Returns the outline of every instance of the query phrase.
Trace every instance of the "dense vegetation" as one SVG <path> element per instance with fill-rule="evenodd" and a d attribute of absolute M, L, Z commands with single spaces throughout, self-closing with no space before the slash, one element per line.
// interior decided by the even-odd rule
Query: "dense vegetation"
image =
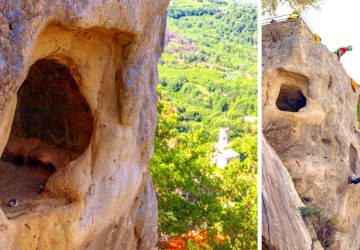
<path fill-rule="evenodd" d="M 167 45 L 159 64 L 159 76 L 158 99 L 159 121 L 155 146 L 155 152 L 150 168 L 153 176 L 159 204 L 159 230 L 161 236 L 180 237 L 192 230 L 206 232 L 206 244 L 216 249 L 255 249 L 257 237 L 257 138 L 256 134 L 257 94 L 256 80 L 257 76 L 257 13 L 256 6 L 251 4 L 241 4 L 237 1 L 225 0 L 177 0 L 171 2 L 168 13 Z M 234 161 L 224 169 L 217 168 L 212 162 L 214 147 L 220 127 L 229 127 L 231 131 L 231 143 L 234 150 L 241 153 L 241 160 Z M 196 249 L 201 247 L 188 241 L 187 248 Z M 220 241 L 218 235 L 224 237 Z M 160 247 L 167 247 L 164 243 Z"/>

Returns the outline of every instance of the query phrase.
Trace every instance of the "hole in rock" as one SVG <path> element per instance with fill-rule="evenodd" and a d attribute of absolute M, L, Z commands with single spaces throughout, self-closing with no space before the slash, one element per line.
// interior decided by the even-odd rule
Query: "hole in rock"
<path fill-rule="evenodd" d="M 326 138 L 322 138 L 322 142 L 325 144 L 331 144 L 331 140 Z"/>
<path fill-rule="evenodd" d="M 302 108 L 306 106 L 306 98 L 302 93 L 302 92 L 298 87 L 287 85 L 285 85 L 285 84 L 281 86 L 279 94 L 276 103 L 277 108 L 282 111 L 297 112 Z"/>
<path fill-rule="evenodd" d="M 309 197 L 302 197 L 301 199 L 304 203 L 308 203 L 312 202 L 313 199 Z"/>
<path fill-rule="evenodd" d="M 350 143 L 349 156 L 349 165 L 351 170 L 354 175 L 355 173 L 356 175 L 357 171 L 358 156 L 356 148 L 352 145 Z"/>
<path fill-rule="evenodd" d="M 27 77 L 18 91 L 17 96 L 17 105 L 9 139 L 0 160 L 0 198 L 1 206 L 5 213 L 17 211 L 31 207 L 44 195 L 48 195 L 45 188 L 48 179 L 54 172 L 64 170 L 69 164 L 83 153 L 90 143 L 93 126 L 93 117 L 86 101 L 80 92 L 75 81 L 70 72 L 65 66 L 49 60 L 40 59 L 31 66 Z M 18 207 L 8 207 L 7 204 L 10 199 L 18 199 Z"/>
<path fill-rule="evenodd" d="M 331 89 L 334 84 L 333 83 L 333 78 L 331 75 L 329 81 L 328 86 L 328 90 Z"/>

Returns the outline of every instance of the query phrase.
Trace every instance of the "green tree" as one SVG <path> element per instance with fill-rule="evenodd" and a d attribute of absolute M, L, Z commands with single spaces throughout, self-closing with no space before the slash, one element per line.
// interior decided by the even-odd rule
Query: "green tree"
<path fill-rule="evenodd" d="M 179 237 L 193 229 L 205 230 L 210 238 L 209 244 L 216 249 L 256 249 L 256 229 L 257 225 L 256 210 L 257 164 L 256 123 L 245 123 L 245 116 L 257 116 L 257 39 L 257 9 L 255 4 L 247 4 L 231 0 L 171 0 L 168 18 L 168 43 L 161 58 L 159 68 L 158 106 L 159 120 L 155 142 L 155 153 L 150 165 L 159 202 L 159 232 L 175 237 Z M 241 154 L 241 159 L 230 164 L 225 170 L 216 168 L 212 163 L 214 155 L 214 145 L 217 140 L 219 127 L 230 127 L 232 148 Z M 216 233 L 225 236 L 225 241 L 220 243 L 215 241 Z M 188 242 L 187 249 L 196 249 L 197 246 Z"/>
<path fill-rule="evenodd" d="M 274 14 L 279 6 L 286 4 L 287 4 L 293 9 L 304 10 L 312 7 L 313 8 L 319 8 L 320 0 L 262 0 L 262 3 L 263 13 Z"/>
<path fill-rule="evenodd" d="M 160 232 L 177 238 L 190 230 L 197 229 L 208 232 L 209 242 L 215 249 L 256 249 L 257 221 L 257 171 L 256 139 L 248 136 L 234 140 L 234 148 L 242 150 L 244 155 L 243 159 L 234 161 L 224 169 L 219 169 L 212 163 L 214 142 L 209 133 L 203 128 L 185 133 L 181 133 L 174 128 L 178 127 L 180 122 L 176 107 L 162 97 L 162 87 L 158 87 L 158 94 L 159 99 L 158 108 L 160 115 L 155 143 L 155 153 L 149 167 L 153 177 L 159 205 L 159 228 Z M 225 241 L 219 243 L 214 239 L 217 234 L 225 235 Z"/>

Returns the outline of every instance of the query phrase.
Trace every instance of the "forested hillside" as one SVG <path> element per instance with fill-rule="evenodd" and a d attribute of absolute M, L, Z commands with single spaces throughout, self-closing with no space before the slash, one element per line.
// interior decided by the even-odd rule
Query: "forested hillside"
<path fill-rule="evenodd" d="M 207 246 L 217 249 L 255 249 L 257 229 L 257 157 L 256 122 L 254 118 L 257 114 L 257 10 L 255 5 L 228 0 L 177 0 L 171 2 L 168 12 L 168 27 L 165 51 L 159 63 L 159 78 L 158 95 L 159 123 L 157 133 L 155 153 L 150 167 L 154 180 L 159 203 L 159 221 L 160 241 L 166 241 L 170 238 L 182 238 L 189 249 L 196 249 Z M 218 169 L 212 162 L 214 147 L 220 127 L 229 127 L 233 149 L 241 153 L 241 161 L 235 161 L 223 169 Z M 185 235 L 191 231 L 206 232 L 202 243 L 197 243 Z M 161 242 L 160 247 L 165 248 L 170 246 Z"/>
<path fill-rule="evenodd" d="M 168 14 L 168 29 L 166 53 L 162 56 L 159 67 L 160 83 L 165 94 L 178 108 L 181 122 L 179 131 L 187 131 L 191 128 L 196 128 L 206 125 L 217 132 L 219 126 L 230 126 L 234 138 L 250 126 L 243 123 L 244 116 L 256 116 L 256 103 L 257 91 L 256 87 L 257 57 L 256 43 L 257 31 L 257 13 L 254 5 L 237 4 L 233 1 L 205 1 L 181 0 L 171 2 Z"/>

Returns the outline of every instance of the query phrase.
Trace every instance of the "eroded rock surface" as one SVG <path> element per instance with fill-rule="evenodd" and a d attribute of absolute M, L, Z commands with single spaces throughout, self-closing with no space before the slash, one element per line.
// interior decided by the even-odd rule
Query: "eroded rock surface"
<path fill-rule="evenodd" d="M 311 204 L 316 204 L 328 211 L 332 217 L 337 221 L 338 231 L 331 249 L 359 249 L 360 245 L 359 229 L 360 225 L 360 185 L 347 185 L 347 177 L 351 174 L 360 176 L 359 162 L 360 134 L 357 128 L 357 115 L 358 93 L 353 92 L 350 78 L 346 73 L 341 63 L 337 59 L 336 55 L 325 46 L 300 36 L 290 36 L 269 44 L 263 48 L 263 134 L 279 156 L 290 175 L 296 181 L 295 187 L 301 199 Z M 274 183 L 262 187 L 271 191 L 283 182 L 289 182 L 283 178 L 273 179 Z M 286 236 L 292 239 L 293 235 L 283 232 Z M 287 202 L 284 196 L 279 202 Z M 282 216 L 279 211 L 274 211 L 278 216 Z"/>
<path fill-rule="evenodd" d="M 304 205 L 297 193 L 291 177 L 274 150 L 263 137 L 263 170 L 262 174 L 263 196 L 263 212 L 262 221 L 263 239 L 264 247 L 268 249 L 270 241 L 271 249 L 322 249 L 320 242 L 314 242 L 311 235 L 300 214 L 298 208 Z"/>
<path fill-rule="evenodd" d="M 51 164 L 55 167 L 45 186 L 36 198 L 27 198 L 24 210 L 20 205 L 14 211 L 2 200 L 0 212 L 0 249 L 153 249 L 157 240 L 157 204 L 152 182 L 147 167 L 153 152 L 153 143 L 157 119 L 156 99 L 157 61 L 163 50 L 168 0 L 118 1 L 27 1 L 0 1 L 0 155 L 6 149 L 11 160 L 0 168 L 0 183 L 6 183 L 6 168 L 15 167 L 11 173 L 29 174 L 28 178 L 14 178 L 9 189 L 26 180 L 39 176 L 40 166 Z M 47 68 L 51 63 L 60 69 L 60 77 Z M 29 71 L 33 65 L 41 68 L 29 77 Z M 40 111 L 32 116 L 29 112 L 29 104 L 34 104 L 33 110 Z M 56 117 L 45 116 L 46 110 L 50 110 Z M 22 87 L 29 89 L 24 95 L 21 91 Z M 19 205 L 25 200 L 18 196 Z M 24 85 L 29 81 L 35 84 Z M 49 91 L 56 89 L 57 94 Z"/>

